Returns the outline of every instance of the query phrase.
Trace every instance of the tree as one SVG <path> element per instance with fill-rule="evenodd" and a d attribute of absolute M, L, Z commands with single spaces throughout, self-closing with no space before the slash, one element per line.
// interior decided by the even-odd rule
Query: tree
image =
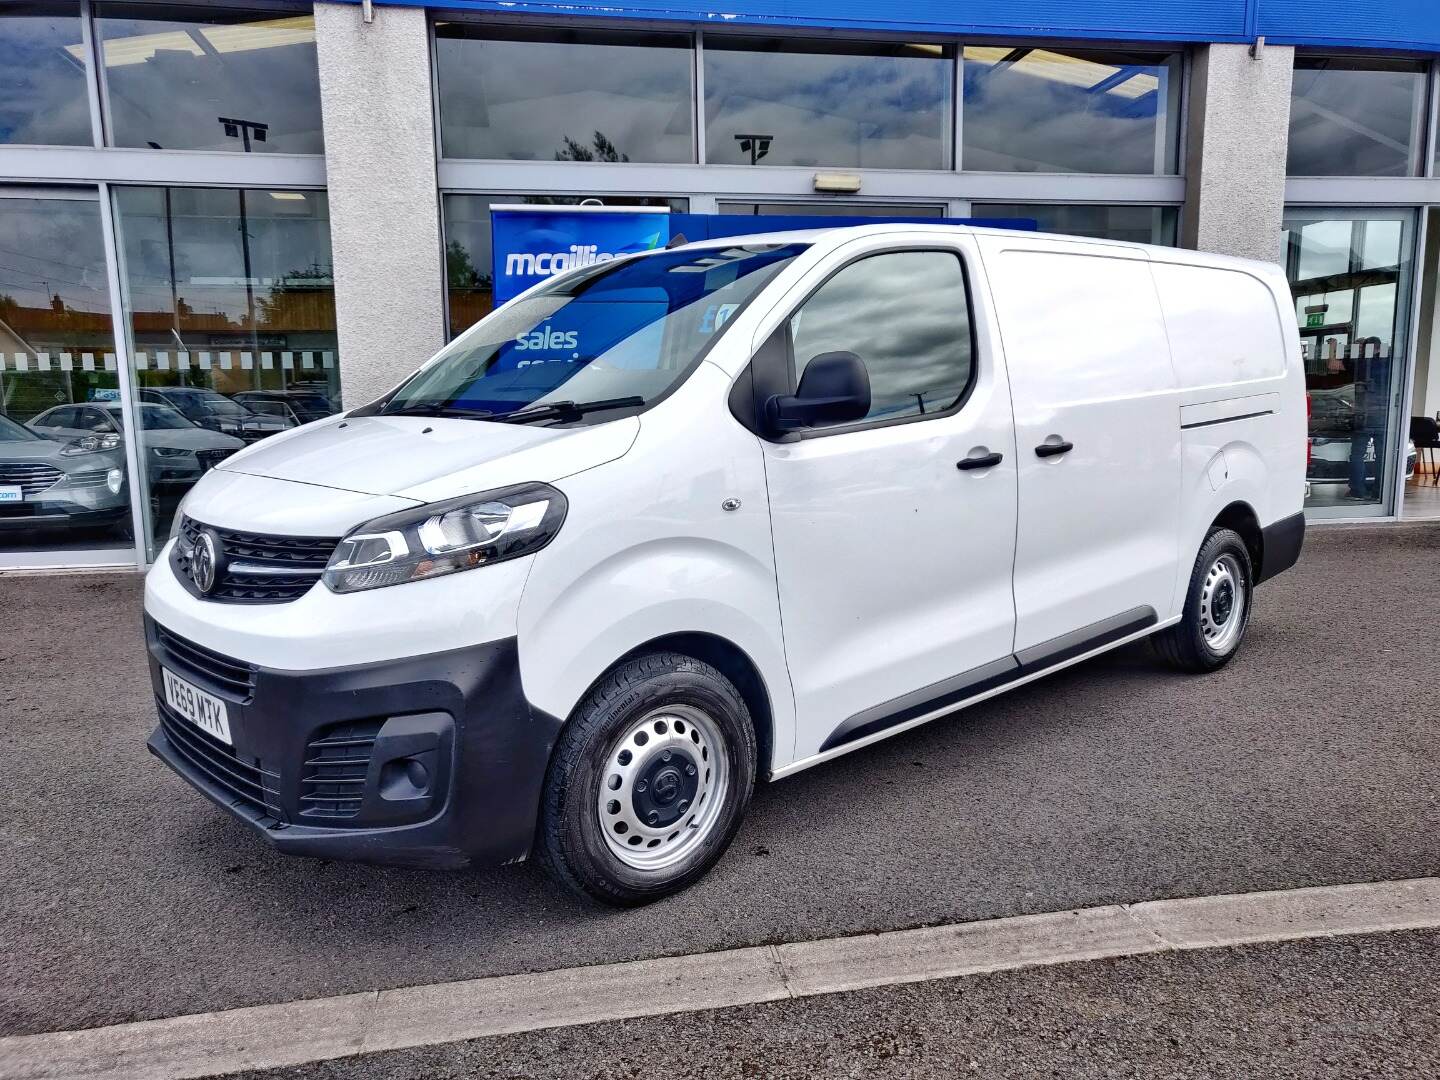
<path fill-rule="evenodd" d="M 446 252 L 447 281 L 450 288 L 489 290 L 492 286 L 492 274 L 483 273 L 475 266 L 468 250 L 457 241 L 452 240 L 447 243 Z"/>
<path fill-rule="evenodd" d="M 564 137 L 564 147 L 556 153 L 556 161 L 579 161 L 590 162 L 595 161 L 615 163 L 630 161 L 628 155 L 622 154 L 611 140 L 601 132 L 595 131 L 593 135 L 592 148 L 582 145 L 568 135 Z"/>

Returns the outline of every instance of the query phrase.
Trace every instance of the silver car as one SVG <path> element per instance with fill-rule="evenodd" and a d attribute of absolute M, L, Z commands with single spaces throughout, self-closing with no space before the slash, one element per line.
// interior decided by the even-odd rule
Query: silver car
<path fill-rule="evenodd" d="M 246 445 L 242 439 L 196 426 L 172 406 L 144 402 L 139 406 L 143 432 L 141 441 L 147 477 L 152 490 L 176 486 L 188 487 L 213 466 Z M 124 414 L 119 402 L 96 402 L 56 406 L 28 422 L 31 429 L 52 438 L 71 439 L 93 436 L 120 435 L 124 426 Z"/>
<path fill-rule="evenodd" d="M 128 495 L 126 491 L 123 450 L 119 435 L 88 434 L 73 438 L 48 438 L 0 414 L 0 530 L 105 528 L 128 521 Z"/>

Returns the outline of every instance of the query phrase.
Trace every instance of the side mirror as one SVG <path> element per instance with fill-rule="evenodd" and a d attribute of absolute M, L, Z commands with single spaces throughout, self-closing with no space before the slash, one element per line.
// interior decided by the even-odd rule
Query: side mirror
<path fill-rule="evenodd" d="M 868 372 L 862 360 L 852 352 L 836 351 L 818 354 L 805 366 L 795 396 L 773 395 L 765 402 L 766 419 L 772 430 L 784 432 L 806 427 L 848 423 L 862 419 L 868 414 L 871 404 L 871 393 Z"/>

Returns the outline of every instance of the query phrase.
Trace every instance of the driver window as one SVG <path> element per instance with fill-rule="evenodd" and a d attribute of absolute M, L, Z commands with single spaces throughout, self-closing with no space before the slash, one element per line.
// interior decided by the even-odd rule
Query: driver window
<path fill-rule="evenodd" d="M 865 422 L 943 412 L 955 405 L 969 385 L 973 364 L 973 348 L 963 265 L 957 253 L 938 251 L 906 251 L 871 255 L 841 269 L 816 291 L 792 316 L 789 323 L 797 384 L 809 361 L 826 352 L 844 351 L 856 354 L 868 370 L 872 399 Z"/>

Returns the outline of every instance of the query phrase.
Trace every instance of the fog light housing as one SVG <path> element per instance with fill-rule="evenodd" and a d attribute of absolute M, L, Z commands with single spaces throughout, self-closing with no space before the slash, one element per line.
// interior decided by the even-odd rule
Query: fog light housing
<path fill-rule="evenodd" d="M 112 468 L 106 472 L 106 486 L 112 495 L 118 495 L 123 487 L 124 477 L 123 471 L 119 468 Z"/>
<path fill-rule="evenodd" d="M 426 798 L 431 792 L 431 770 L 434 764 L 435 753 L 431 752 L 394 759 L 385 763 L 381 769 L 379 781 L 379 792 L 382 799 L 394 802 Z"/>

